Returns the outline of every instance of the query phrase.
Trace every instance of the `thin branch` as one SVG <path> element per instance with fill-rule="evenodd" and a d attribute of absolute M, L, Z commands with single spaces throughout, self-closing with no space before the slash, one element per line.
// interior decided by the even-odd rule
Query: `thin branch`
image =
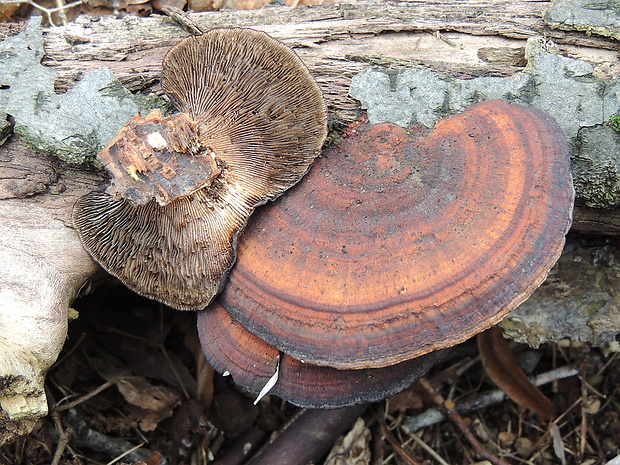
<path fill-rule="evenodd" d="M 86 401 L 91 398 L 100 393 L 109 387 L 113 385 L 123 377 L 113 377 L 97 388 L 73 401 L 61 405 L 57 405 L 55 408 L 56 411 L 62 411 L 70 409 Z"/>
<path fill-rule="evenodd" d="M 417 383 L 429 394 L 432 399 L 441 409 L 445 410 L 445 413 L 453 423 L 461 432 L 471 445 L 478 456 L 490 462 L 494 465 L 509 465 L 504 460 L 486 450 L 473 434 L 464 420 L 454 406 L 453 401 L 446 401 L 441 394 L 437 393 L 426 379 L 422 378 Z"/>
<path fill-rule="evenodd" d="M 420 429 L 440 422 L 446 419 L 446 415 L 437 408 L 431 408 L 419 415 L 411 417 L 406 417 L 403 421 L 401 427 L 405 433 L 410 434 Z M 494 390 L 483 393 L 470 402 L 463 404 L 458 404 L 455 409 L 461 413 L 473 411 L 491 406 L 499 403 L 505 400 L 506 396 L 504 392 L 500 390 Z M 579 370 L 570 364 L 541 374 L 530 379 L 536 386 L 540 386 L 561 379 L 573 376 L 579 374 Z"/>

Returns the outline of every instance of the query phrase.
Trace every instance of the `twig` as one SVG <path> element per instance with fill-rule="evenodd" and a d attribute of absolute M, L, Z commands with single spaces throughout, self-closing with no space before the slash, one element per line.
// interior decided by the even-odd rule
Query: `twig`
<path fill-rule="evenodd" d="M 475 453 L 480 457 L 490 462 L 494 465 L 508 465 L 506 462 L 497 456 L 487 451 L 477 439 L 470 430 L 464 420 L 454 406 L 453 401 L 446 401 L 441 394 L 437 393 L 426 379 L 422 378 L 417 382 L 431 397 L 434 402 L 443 409 L 445 409 L 445 413 L 465 437 L 474 449 Z"/>
<path fill-rule="evenodd" d="M 151 454 L 151 451 L 145 448 L 136 449 L 130 442 L 117 438 L 107 436 L 89 428 L 85 421 L 74 408 L 67 411 L 67 420 L 73 427 L 75 431 L 75 437 L 73 443 L 78 447 L 88 449 L 97 452 L 106 454 L 110 457 L 117 457 L 123 454 L 130 461 L 136 462 L 143 461 Z M 162 465 L 167 464 L 167 460 L 163 457 L 160 463 Z"/>
<path fill-rule="evenodd" d="M 396 440 L 382 418 L 381 417 L 380 424 L 382 433 L 385 438 L 390 444 L 402 459 L 410 465 L 421 465 L 417 461 L 408 454 Z"/>
<path fill-rule="evenodd" d="M 64 429 L 61 421 L 57 412 L 52 412 L 51 416 L 53 420 L 57 430 L 59 433 L 59 441 L 53 457 L 53 459 L 50 465 L 59 465 L 62 455 L 67 447 L 70 440 L 73 437 L 74 431 L 71 427 Z"/>
<path fill-rule="evenodd" d="M 120 460 L 124 457 L 143 447 L 145 443 L 140 443 L 142 444 L 137 445 L 121 454 L 106 464 L 107 465 L 112 465 Z"/>
<path fill-rule="evenodd" d="M 62 357 L 57 360 L 50 368 L 50 371 L 61 365 L 66 359 L 74 353 L 84 340 L 87 333 L 83 332 L 82 333 L 78 339 L 78 341 L 68 350 L 64 353 Z"/>
<path fill-rule="evenodd" d="M 91 398 L 113 385 L 123 377 L 113 377 L 97 388 L 73 401 L 55 407 L 55 411 L 62 411 L 70 409 Z"/>
<path fill-rule="evenodd" d="M 420 438 L 416 433 L 413 433 L 409 436 L 417 443 L 430 454 L 433 458 L 441 464 L 439 465 L 449 465 L 442 457 L 438 455 L 436 451 L 433 449 Z"/>
<path fill-rule="evenodd" d="M 410 434 L 420 429 L 440 422 L 447 418 L 438 408 L 431 408 L 419 415 L 412 417 L 405 418 L 401 426 L 405 433 Z M 455 407 L 461 413 L 473 411 L 491 406 L 499 403 L 505 400 L 506 396 L 504 392 L 500 390 L 494 390 L 482 394 L 472 401 L 466 404 L 460 404 Z M 544 385 L 556 380 L 574 376 L 579 374 L 579 370 L 573 366 L 569 365 L 540 374 L 530 379 L 537 386 Z"/>
<path fill-rule="evenodd" d="M 167 362 L 183 393 L 186 399 L 190 399 L 191 397 L 184 384 L 177 370 L 169 356 L 167 351 L 163 343 L 155 343 L 160 349 L 165 357 Z"/>
<path fill-rule="evenodd" d="M 580 376 L 581 380 L 581 418 L 579 439 L 578 452 L 578 456 L 580 463 L 585 453 L 587 430 L 587 416 L 585 407 L 587 398 L 587 392 L 585 376 Z"/>
<path fill-rule="evenodd" d="M 181 27 L 185 31 L 192 35 L 200 35 L 205 32 L 204 28 L 192 19 L 188 13 L 178 8 L 171 6 L 163 6 L 161 9 L 162 12 L 168 16 Z"/>

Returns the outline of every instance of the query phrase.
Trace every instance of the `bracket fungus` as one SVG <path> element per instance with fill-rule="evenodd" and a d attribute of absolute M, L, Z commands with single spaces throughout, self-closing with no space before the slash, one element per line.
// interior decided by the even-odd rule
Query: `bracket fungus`
<path fill-rule="evenodd" d="M 397 394 L 410 386 L 420 378 L 434 365 L 444 358 L 446 351 L 439 350 L 392 366 L 371 369 L 343 370 L 303 362 L 285 354 L 280 354 L 279 350 L 259 338 L 246 329 L 228 314 L 222 305 L 215 301 L 208 309 L 199 313 L 198 329 L 204 353 L 215 371 L 231 373 L 235 382 L 253 392 L 262 391 L 277 370 L 277 381 L 269 393 L 305 408 L 336 408 L 361 403 L 377 401 Z"/>
<path fill-rule="evenodd" d="M 114 178 L 107 192 L 93 192 L 81 198 L 74 207 L 74 223 L 86 249 L 108 271 L 137 293 L 179 309 L 203 309 L 219 291 L 234 260 L 237 236 L 256 207 L 279 196 L 302 177 L 319 154 L 326 135 L 326 110 L 320 89 L 300 59 L 292 50 L 263 32 L 241 28 L 211 30 L 200 36 L 186 38 L 167 52 L 162 65 L 162 87 L 182 112 L 164 120 L 159 112 L 131 120 L 98 156 Z"/>
<path fill-rule="evenodd" d="M 220 306 L 266 345 L 253 342 L 260 354 L 237 356 L 257 360 L 279 351 L 303 365 L 317 366 L 315 378 L 286 398 L 294 403 L 307 404 L 315 385 L 321 385 L 320 368 L 331 367 L 346 372 L 396 369 L 414 358 L 455 345 L 493 325 L 532 294 L 543 281 L 560 254 L 571 222 L 574 196 L 566 140 L 554 120 L 539 111 L 497 100 L 474 105 L 463 113 L 441 120 L 428 136 L 390 124 L 358 127 L 355 134 L 317 160 L 311 173 L 278 202 L 265 207 L 250 224 L 238 243 L 238 256 L 226 286 L 215 303 L 199 314 L 198 326 L 206 357 L 220 370 L 228 370 L 240 384 L 257 389 L 243 370 L 253 373 L 260 369 L 233 361 L 225 351 L 249 337 L 229 322 L 228 341 L 210 338 L 210 325 Z M 366 395 L 354 399 L 345 395 L 329 405 L 338 406 L 377 398 L 377 392 L 364 387 L 363 376 L 357 379 Z M 381 386 L 383 394 L 395 393 L 393 387 Z M 283 379 L 287 373 L 280 372 L 280 383 L 298 382 Z"/>

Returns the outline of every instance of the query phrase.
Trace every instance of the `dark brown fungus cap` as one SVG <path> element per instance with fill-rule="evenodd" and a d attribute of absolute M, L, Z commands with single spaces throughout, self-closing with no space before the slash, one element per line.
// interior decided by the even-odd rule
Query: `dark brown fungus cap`
<path fill-rule="evenodd" d="M 394 395 L 406 389 L 424 375 L 430 367 L 439 362 L 446 354 L 441 350 L 385 368 L 350 370 L 339 370 L 305 363 L 283 354 L 280 361 L 278 380 L 269 393 L 304 408 L 337 408 L 367 402 L 377 401 Z M 249 332 L 229 315 L 222 306 L 215 302 L 208 309 L 198 314 L 198 329 L 203 350 L 210 364 L 219 372 L 228 372 L 236 383 L 250 391 L 257 393 L 261 391 L 275 372 L 278 362 L 279 351 Z"/>
<path fill-rule="evenodd" d="M 86 248 L 103 267 L 138 293 L 179 309 L 202 309 L 220 289 L 235 258 L 236 237 L 255 207 L 275 198 L 301 178 L 319 153 L 326 134 L 326 111 L 320 90 L 297 55 L 283 44 L 261 32 L 248 29 L 214 29 L 199 37 L 188 37 L 172 48 L 163 61 L 162 86 L 183 113 L 164 119 L 157 113 L 130 121 L 98 157 L 114 176 L 108 193 L 92 193 L 77 201 L 74 211 L 74 223 Z"/>
<path fill-rule="evenodd" d="M 479 103 L 462 113 L 439 122 L 431 134 L 421 138 L 391 124 L 359 127 L 356 134 L 318 160 L 310 174 L 285 197 L 261 211 L 239 241 L 238 259 L 219 301 L 243 326 L 284 353 L 308 363 L 350 369 L 388 366 L 458 343 L 495 324 L 539 287 L 561 252 L 571 221 L 574 192 L 572 185 L 567 144 L 555 121 L 541 112 L 498 101 Z"/>

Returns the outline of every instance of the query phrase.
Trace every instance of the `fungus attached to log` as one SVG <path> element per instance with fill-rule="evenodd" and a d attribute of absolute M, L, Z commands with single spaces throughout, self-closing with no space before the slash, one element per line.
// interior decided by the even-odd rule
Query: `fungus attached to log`
<path fill-rule="evenodd" d="M 350 370 L 386 367 L 459 343 L 493 325 L 524 300 L 542 283 L 561 251 L 571 222 L 573 195 L 567 144 L 557 124 L 543 113 L 498 101 L 477 104 L 463 113 L 440 121 L 430 135 L 422 136 L 390 124 L 358 127 L 357 133 L 319 159 L 310 174 L 286 196 L 261 211 L 238 242 L 238 260 L 218 301 L 240 324 L 278 350 L 306 363 Z"/>
<path fill-rule="evenodd" d="M 409 387 L 425 374 L 433 365 L 441 361 L 446 354 L 445 350 L 436 351 L 392 366 L 371 369 L 343 370 L 306 363 L 284 354 L 280 356 L 279 351 L 248 331 L 230 316 L 216 300 L 207 310 L 198 313 L 198 329 L 204 353 L 215 370 L 222 372 L 228 371 L 236 383 L 253 392 L 261 391 L 278 368 L 278 380 L 269 393 L 304 408 L 337 408 L 362 403 L 378 401 L 396 394 Z"/>
<path fill-rule="evenodd" d="M 264 33 L 248 29 L 212 29 L 202 36 L 186 38 L 170 50 L 163 61 L 162 86 L 183 113 L 164 120 L 157 111 L 143 119 L 138 116 L 128 123 L 98 157 L 114 177 L 107 193 L 94 192 L 80 199 L 74 208 L 74 223 L 87 250 L 107 270 L 136 292 L 178 309 L 200 309 L 205 307 L 219 291 L 234 260 L 237 236 L 256 207 L 277 197 L 301 178 L 318 155 L 326 135 L 326 111 L 320 90 L 302 62 L 292 50 Z"/>

